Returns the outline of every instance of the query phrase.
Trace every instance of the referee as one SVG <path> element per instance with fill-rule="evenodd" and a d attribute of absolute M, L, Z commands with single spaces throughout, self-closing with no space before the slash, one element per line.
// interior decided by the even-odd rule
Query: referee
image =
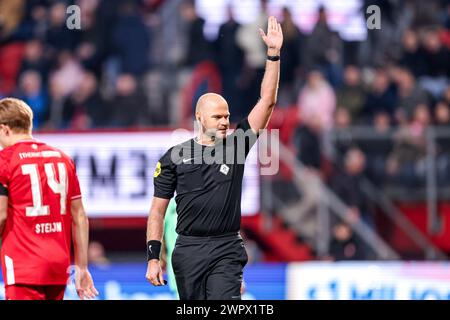
<path fill-rule="evenodd" d="M 176 229 L 178 236 L 172 256 L 172 262 L 179 294 L 181 300 L 240 300 L 243 269 L 248 259 L 241 236 L 239 235 L 241 214 L 241 193 L 245 159 L 256 140 L 259 130 L 266 128 L 275 105 L 279 80 L 280 58 L 280 51 L 283 41 L 281 26 L 274 17 L 269 17 L 267 33 L 260 29 L 260 34 L 267 47 L 267 61 L 261 87 L 261 97 L 248 116 L 239 123 L 233 134 L 227 135 L 229 127 L 229 111 L 227 102 L 220 95 L 209 93 L 200 97 L 197 103 L 195 114 L 199 127 L 196 137 L 171 148 L 164 154 L 158 163 L 154 175 L 154 195 L 148 220 L 147 231 L 147 247 L 148 263 L 146 279 L 157 287 L 165 283 L 159 260 L 165 213 L 170 200 L 176 191 L 176 199 L 178 219 Z"/>

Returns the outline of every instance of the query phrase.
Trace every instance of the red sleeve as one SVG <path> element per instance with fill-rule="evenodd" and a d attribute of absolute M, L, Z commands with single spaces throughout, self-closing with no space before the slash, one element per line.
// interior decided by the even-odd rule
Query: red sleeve
<path fill-rule="evenodd" d="M 79 183 L 74 162 L 70 159 L 69 162 L 70 166 L 69 183 L 69 190 L 68 198 L 72 200 L 77 199 L 82 197 Z"/>
<path fill-rule="evenodd" d="M 8 188 L 9 184 L 9 158 L 9 152 L 4 151 L 0 151 L 0 184 L 1 184 L 6 188 Z"/>

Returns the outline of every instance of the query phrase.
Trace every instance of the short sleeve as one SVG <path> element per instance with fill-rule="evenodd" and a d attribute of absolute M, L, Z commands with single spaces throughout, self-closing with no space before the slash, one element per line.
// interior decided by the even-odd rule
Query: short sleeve
<path fill-rule="evenodd" d="M 70 165 L 69 184 L 69 196 L 68 194 L 69 199 L 73 200 L 78 199 L 82 197 L 78 177 L 76 172 L 76 168 L 74 163 L 73 160 L 69 160 Z"/>
<path fill-rule="evenodd" d="M 170 199 L 173 197 L 176 187 L 177 180 L 176 171 L 176 166 L 172 161 L 170 157 L 170 149 L 158 162 L 155 169 L 154 176 L 154 196 L 159 198 Z"/>
<path fill-rule="evenodd" d="M 0 183 L 4 188 L 8 189 L 9 183 L 9 175 L 10 177 L 9 170 L 9 153 L 5 151 L 0 151 Z"/>

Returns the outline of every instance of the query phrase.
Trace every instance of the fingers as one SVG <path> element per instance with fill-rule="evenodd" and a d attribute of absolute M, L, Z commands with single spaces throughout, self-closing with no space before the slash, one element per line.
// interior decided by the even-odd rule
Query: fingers
<path fill-rule="evenodd" d="M 89 299 L 93 299 L 99 294 L 97 290 L 94 286 L 92 286 L 85 288 L 81 288 L 77 289 L 77 293 L 80 299 L 82 300 Z"/>
<path fill-rule="evenodd" d="M 260 28 L 259 27 L 259 32 L 262 38 L 264 39 L 266 36 L 266 35 L 262 29 Z"/>
<path fill-rule="evenodd" d="M 272 16 L 272 30 L 276 31 L 277 29 L 277 22 L 276 18 Z"/>
<path fill-rule="evenodd" d="M 84 300 L 84 290 L 80 289 L 77 289 L 77 293 L 78 297 L 82 300 Z"/>
<path fill-rule="evenodd" d="M 282 33 L 281 23 L 280 25 L 280 23 L 276 24 L 278 25 L 278 32 L 281 33 Z"/>
<path fill-rule="evenodd" d="M 270 16 L 268 22 L 268 32 L 272 30 L 274 31 L 278 31 L 279 30 L 278 27 L 279 24 L 274 16 Z"/>
<path fill-rule="evenodd" d="M 164 285 L 164 281 L 163 274 L 162 271 L 159 275 L 159 281 L 161 285 Z"/>
<path fill-rule="evenodd" d="M 97 294 L 94 292 L 96 291 L 94 287 L 89 287 L 86 291 L 86 295 L 89 299 L 93 299 L 95 298 Z"/>
<path fill-rule="evenodd" d="M 165 284 L 165 279 L 164 281 L 162 272 L 154 275 L 147 275 L 146 277 L 147 281 L 149 281 L 152 285 L 157 286 L 161 286 Z"/>

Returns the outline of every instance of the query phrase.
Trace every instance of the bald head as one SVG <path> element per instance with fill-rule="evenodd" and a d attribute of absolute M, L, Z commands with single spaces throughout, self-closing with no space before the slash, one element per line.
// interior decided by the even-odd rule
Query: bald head
<path fill-rule="evenodd" d="M 215 136 L 218 138 L 223 138 L 226 136 L 226 132 L 229 127 L 229 115 L 230 115 L 227 101 L 219 94 L 212 93 L 208 93 L 201 96 L 198 100 L 196 106 L 196 110 L 195 114 L 197 121 L 199 121 L 201 125 L 202 132 L 210 136 Z"/>
<path fill-rule="evenodd" d="M 226 101 L 221 95 L 214 93 L 206 93 L 201 96 L 198 100 L 196 106 L 196 113 L 203 113 L 203 112 L 207 107 L 208 109 L 222 105 L 226 105 L 228 109 L 228 105 Z"/>

